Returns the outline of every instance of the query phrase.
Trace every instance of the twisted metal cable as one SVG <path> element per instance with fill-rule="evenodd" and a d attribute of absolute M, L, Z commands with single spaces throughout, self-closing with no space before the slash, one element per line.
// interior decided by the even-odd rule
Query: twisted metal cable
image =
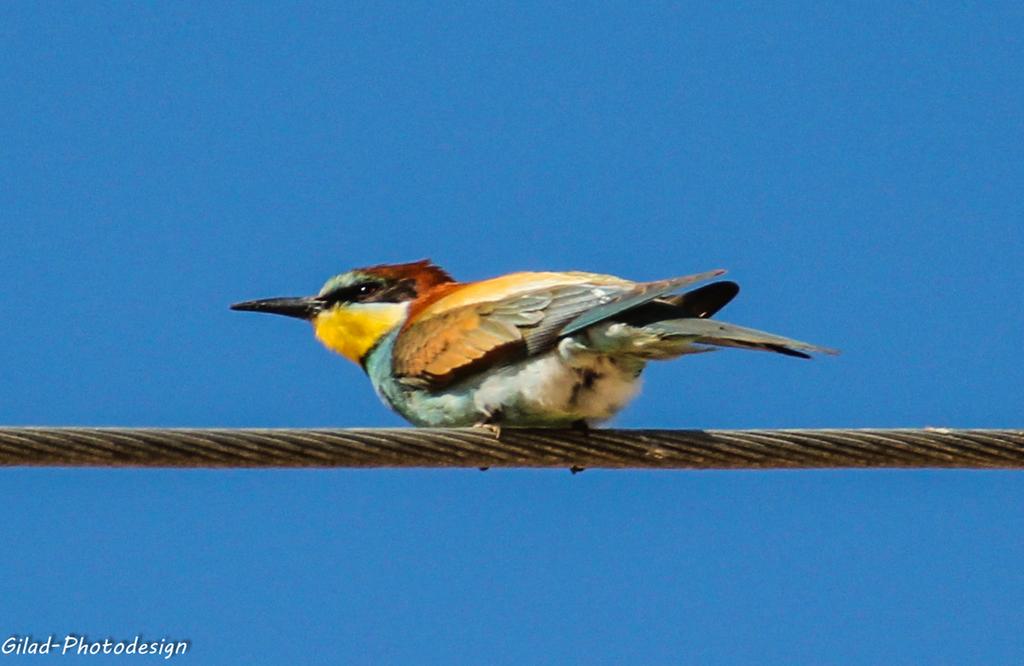
<path fill-rule="evenodd" d="M 498 437 L 483 429 L 216 429 L 54 428 L 0 427 L 0 466 L 197 467 L 461 467 L 469 468 L 514 467 L 713 469 L 830 468 L 1024 468 L 1024 430 L 886 429 L 747 430 L 556 430 L 505 428 Z"/>

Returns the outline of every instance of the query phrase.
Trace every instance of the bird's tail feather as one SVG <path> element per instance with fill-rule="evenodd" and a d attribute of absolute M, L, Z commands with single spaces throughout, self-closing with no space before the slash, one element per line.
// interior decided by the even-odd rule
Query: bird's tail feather
<path fill-rule="evenodd" d="M 644 331 L 653 334 L 661 340 L 661 344 L 652 345 L 652 352 L 659 348 L 668 356 L 709 350 L 702 345 L 710 345 L 714 347 L 730 347 L 769 351 L 802 358 L 811 358 L 807 352 L 830 354 L 839 354 L 837 350 L 715 320 L 696 318 L 685 318 L 659 321 L 651 323 L 643 327 Z"/>

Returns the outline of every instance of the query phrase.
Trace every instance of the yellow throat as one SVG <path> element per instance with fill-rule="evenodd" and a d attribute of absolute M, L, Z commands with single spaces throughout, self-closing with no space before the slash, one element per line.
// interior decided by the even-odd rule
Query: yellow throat
<path fill-rule="evenodd" d="M 338 306 L 317 315 L 313 321 L 316 338 L 329 349 L 359 364 L 370 349 L 388 332 L 403 321 L 408 307 L 407 303 L 367 303 Z"/>

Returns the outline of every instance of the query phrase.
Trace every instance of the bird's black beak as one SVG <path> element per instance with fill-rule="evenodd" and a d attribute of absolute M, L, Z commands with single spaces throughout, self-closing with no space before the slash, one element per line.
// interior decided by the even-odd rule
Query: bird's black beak
<path fill-rule="evenodd" d="M 262 312 L 276 314 L 308 320 L 312 319 L 323 309 L 323 301 L 316 297 L 283 297 L 235 303 L 230 306 L 231 310 Z"/>

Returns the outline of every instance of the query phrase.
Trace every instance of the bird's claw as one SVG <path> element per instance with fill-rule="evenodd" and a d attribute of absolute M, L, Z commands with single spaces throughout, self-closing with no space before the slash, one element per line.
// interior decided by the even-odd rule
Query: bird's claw
<path fill-rule="evenodd" d="M 495 423 L 489 422 L 480 422 L 482 423 L 477 423 L 472 426 L 473 428 L 485 430 L 493 435 L 495 439 L 500 439 L 501 433 L 501 426 Z"/>

